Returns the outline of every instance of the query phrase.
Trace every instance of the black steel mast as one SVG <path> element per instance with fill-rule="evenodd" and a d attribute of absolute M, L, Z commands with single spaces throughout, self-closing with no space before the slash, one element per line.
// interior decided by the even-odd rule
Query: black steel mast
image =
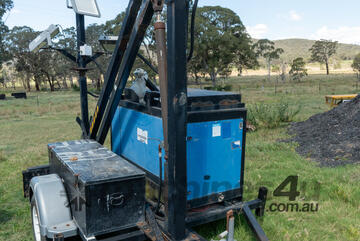
<path fill-rule="evenodd" d="M 187 198 L 187 187 L 186 142 L 187 128 L 186 130 L 187 116 L 187 82 L 186 59 L 187 35 L 188 13 L 188 5 L 186 0 L 172 0 L 167 2 L 167 35 L 168 53 L 167 64 L 168 68 L 167 75 L 168 82 L 167 97 L 168 122 L 167 123 L 168 136 L 169 153 L 167 163 L 166 179 L 168 183 L 167 192 L 168 199 L 167 202 L 167 212 L 168 216 L 167 223 L 167 228 L 169 232 L 174 240 L 181 240 L 185 238 L 186 232 L 186 225 L 185 220 L 187 212 L 186 208 Z"/>
<path fill-rule="evenodd" d="M 81 56 L 80 51 L 80 47 L 86 43 L 85 36 L 85 24 L 84 15 L 78 14 L 76 14 L 77 38 L 77 52 L 78 50 L 77 60 L 79 75 L 80 98 L 81 108 L 81 122 L 80 124 L 82 128 L 82 132 L 83 138 L 88 138 L 89 132 L 89 125 L 88 106 L 87 89 L 86 70 L 87 72 L 86 66 L 87 64 L 85 59 L 84 56 Z"/>

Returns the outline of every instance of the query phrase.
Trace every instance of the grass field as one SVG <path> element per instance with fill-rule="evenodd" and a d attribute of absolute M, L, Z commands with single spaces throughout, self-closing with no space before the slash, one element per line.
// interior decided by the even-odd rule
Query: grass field
<path fill-rule="evenodd" d="M 264 185 L 269 188 L 268 208 L 271 203 L 288 203 L 287 197 L 273 197 L 272 192 L 288 175 L 298 175 L 300 183 L 306 182 L 308 186 L 302 188 L 296 202 L 300 204 L 310 202 L 319 204 L 318 212 L 269 212 L 259 221 L 271 240 L 360 240 L 360 164 L 334 168 L 321 168 L 315 163 L 300 156 L 294 151 L 296 144 L 279 141 L 287 138 L 287 123 L 275 129 L 260 129 L 247 135 L 245 183 L 245 201 L 256 198 L 258 186 Z M 80 113 L 79 100 L 79 92 L 63 91 L 53 93 L 30 93 L 30 98 L 26 100 L 14 100 L 0 101 L 0 240 L 32 240 L 31 221 L 28 201 L 23 198 L 21 171 L 29 167 L 48 162 L 46 143 L 80 138 L 80 130 L 74 119 Z M 224 83 L 233 85 L 233 91 L 241 91 L 244 102 L 251 105 L 258 102 L 276 103 L 284 99 L 295 105 L 302 105 L 301 113 L 296 117 L 297 121 L 305 120 L 312 115 L 330 109 L 325 105 L 324 94 L 339 94 L 356 93 L 355 77 L 351 75 L 333 75 L 329 76 L 311 75 L 300 83 L 276 83 L 275 79 L 270 83 L 264 81 L 264 77 L 249 76 L 229 79 Z M 225 229 L 225 223 L 222 221 L 200 227 L 196 230 L 210 240 Z M 236 221 L 236 240 L 255 240 L 241 215 Z M 315 192 L 311 184 L 315 182 L 320 182 L 320 192 L 318 200 L 313 200 Z M 94 109 L 95 99 L 90 99 L 90 110 Z"/>

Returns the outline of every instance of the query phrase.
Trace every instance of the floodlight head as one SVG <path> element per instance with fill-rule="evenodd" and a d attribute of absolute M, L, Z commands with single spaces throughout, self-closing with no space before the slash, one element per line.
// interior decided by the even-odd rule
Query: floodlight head
<path fill-rule="evenodd" d="M 118 36 L 107 36 L 103 35 L 99 37 L 99 42 L 103 48 L 106 52 L 113 52 L 115 48 L 116 43 L 118 39 Z"/>
<path fill-rule="evenodd" d="M 71 0 L 72 7 L 77 14 L 80 14 L 88 16 L 99 17 L 101 16 L 99 8 L 96 0 Z"/>
<path fill-rule="evenodd" d="M 29 45 L 29 50 L 32 52 L 38 51 L 39 50 L 45 46 L 47 45 L 52 46 L 52 42 L 51 39 L 55 37 L 60 31 L 59 25 L 55 25 L 51 24 L 49 27 L 33 40 Z"/>

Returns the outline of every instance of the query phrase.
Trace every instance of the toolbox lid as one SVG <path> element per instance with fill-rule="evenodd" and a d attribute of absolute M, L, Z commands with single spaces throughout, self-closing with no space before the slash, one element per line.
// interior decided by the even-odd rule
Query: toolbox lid
<path fill-rule="evenodd" d="M 98 182 L 104 182 L 116 179 L 118 180 L 125 179 L 130 179 L 140 177 L 145 175 L 145 173 L 135 166 L 123 158 L 103 146 L 97 142 L 92 140 L 78 140 L 74 141 L 71 141 L 52 143 L 48 145 L 49 150 L 53 153 L 75 174 L 79 174 L 79 179 L 86 184 Z"/>

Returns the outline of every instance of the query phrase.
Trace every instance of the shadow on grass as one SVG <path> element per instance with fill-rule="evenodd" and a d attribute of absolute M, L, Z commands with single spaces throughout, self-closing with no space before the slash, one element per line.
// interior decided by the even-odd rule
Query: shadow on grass
<path fill-rule="evenodd" d="M 3 153 L 1 151 L 0 154 L 0 163 L 3 162 L 5 162 L 7 159 Z"/>
<path fill-rule="evenodd" d="M 8 222 L 14 215 L 14 213 L 10 211 L 4 209 L 0 209 L 0 224 L 4 224 Z"/>
<path fill-rule="evenodd" d="M 219 239 L 218 235 L 226 230 L 226 222 L 225 218 L 220 220 L 216 221 L 196 227 L 193 229 L 201 235 L 208 240 L 219 240 Z M 251 230 L 250 226 L 248 226 L 248 225 L 245 218 L 243 214 L 237 215 L 235 215 L 235 239 L 238 240 L 242 240 L 246 239 L 247 240 L 255 241 L 257 240 L 254 234 Z M 258 222 L 262 225 L 263 219 L 261 218 L 257 218 Z"/>

